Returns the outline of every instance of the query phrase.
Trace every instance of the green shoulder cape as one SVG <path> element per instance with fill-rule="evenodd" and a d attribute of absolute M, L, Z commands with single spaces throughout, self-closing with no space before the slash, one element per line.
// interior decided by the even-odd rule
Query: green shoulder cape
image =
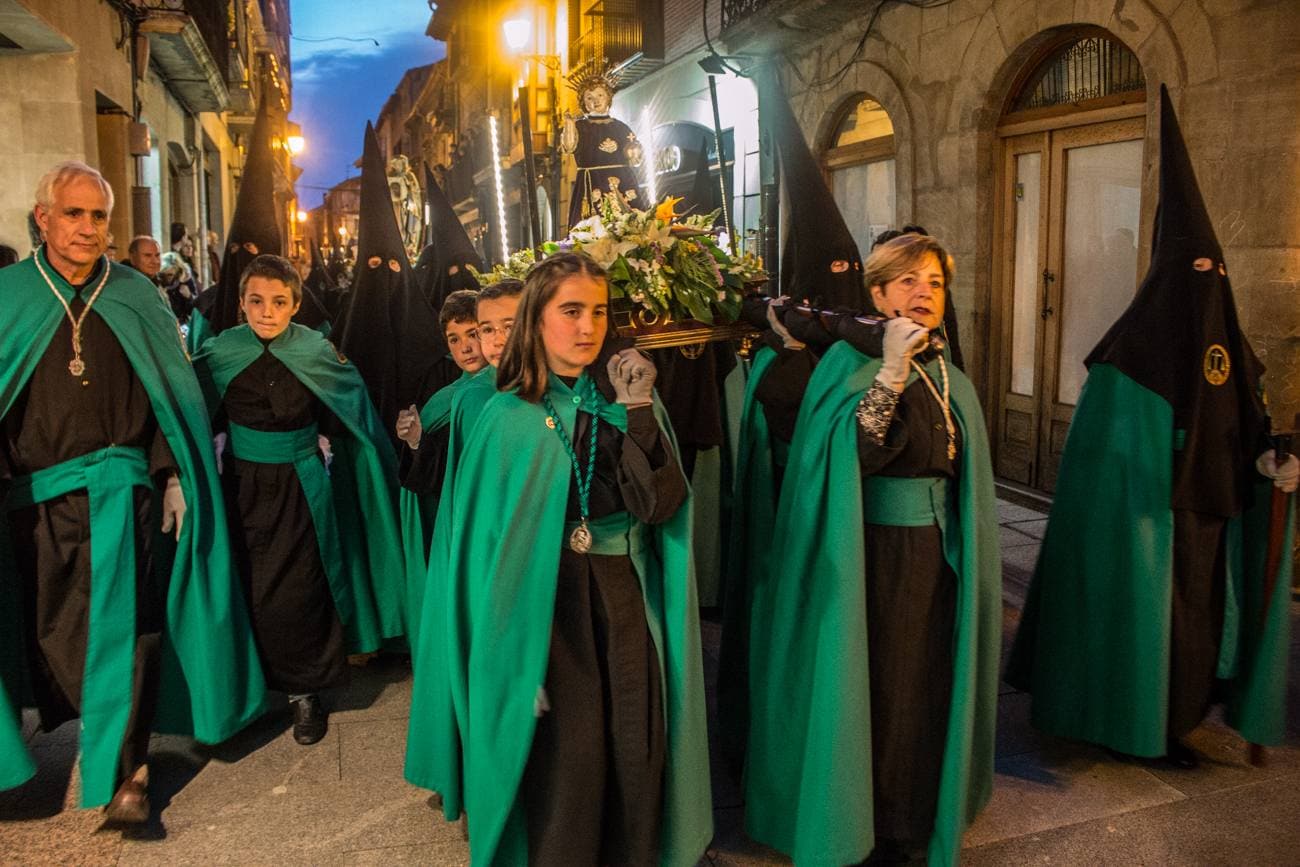
<path fill-rule="evenodd" d="M 343 424 L 348 434 L 331 441 L 334 457 L 327 480 L 337 518 L 338 562 L 329 562 L 322 552 L 326 574 L 353 653 L 377 650 L 383 639 L 403 636 L 405 629 L 405 572 L 396 512 L 396 458 L 359 374 L 318 331 L 293 323 L 266 347 L 247 324 L 228 329 L 206 342 L 193 361 L 208 400 L 209 411 L 215 414 L 230 382 L 268 348 Z"/>
<path fill-rule="evenodd" d="M 753 838 L 790 854 L 796 864 L 839 865 L 861 861 L 874 849 L 870 699 L 865 587 L 864 512 L 854 408 L 878 371 L 881 364 L 840 341 L 824 355 L 812 376 L 801 408 L 786 473 L 800 483 L 784 486 L 776 520 L 777 557 L 754 591 L 750 662 L 751 710 L 746 769 L 746 829 Z M 955 494 L 958 525 L 944 528 L 944 545 L 958 578 L 953 689 L 935 826 L 929 847 L 930 864 L 956 864 L 963 830 L 991 795 L 1001 621 L 999 532 L 987 437 L 977 397 L 968 379 L 949 364 L 952 405 L 964 442 Z M 926 368 L 938 379 L 936 362 Z"/>
<path fill-rule="evenodd" d="M 453 624 L 448 594 L 448 565 L 451 557 L 452 509 L 458 466 L 469 435 L 488 401 L 496 394 L 496 367 L 490 365 L 468 378 L 452 397 L 449 415 L 448 455 L 442 491 L 430 546 L 422 606 L 411 616 L 420 623 L 411 649 L 414 678 L 404 774 L 408 782 L 440 793 L 446 819 L 457 820 L 463 809 L 462 761 L 460 731 L 453 705 L 448 667 L 450 658 L 449 642 Z"/>
<path fill-rule="evenodd" d="M 449 571 L 450 671 L 452 694 L 464 744 L 464 786 L 474 864 L 521 864 L 527 861 L 527 837 L 519 791 L 535 728 L 534 701 L 545 679 L 571 465 L 563 447 L 546 422 L 545 408 L 501 392 L 484 407 L 455 470 L 464 481 L 454 489 Z M 647 528 L 648 550 L 634 559 L 645 596 L 648 625 L 658 651 L 664 683 L 667 758 L 660 860 L 663 865 L 695 865 L 713 836 L 698 605 L 690 554 L 691 509 L 689 499 L 666 524 Z M 573 431 L 578 410 L 574 394 L 584 394 L 552 376 L 550 390 L 565 428 Z M 598 397 L 598 405 L 583 408 L 625 428 L 626 412 Z M 661 407 L 656 407 L 661 426 L 672 432 Z"/>
<path fill-rule="evenodd" d="M 745 388 L 731 510 L 728 556 L 722 595 L 723 620 L 717 686 L 717 708 L 722 752 L 729 766 L 736 772 L 743 768 L 748 719 L 749 621 L 754 588 L 764 583 L 764 568 L 771 560 L 778 493 L 773 468 L 771 442 L 763 409 L 755 396 L 759 384 L 777 354 L 765 345 L 754 354 Z"/>
<path fill-rule="evenodd" d="M 408 639 L 413 646 L 416 641 L 428 566 L 428 545 L 425 540 L 431 538 L 436 516 L 438 497 L 401 488 L 399 492 L 399 510 L 407 585 Z M 435 431 L 449 424 L 453 398 L 472 378 L 472 374 L 462 373 L 461 377 L 433 394 L 419 412 L 423 432 Z"/>
<path fill-rule="evenodd" d="M 1108 364 L 1093 364 L 1071 421 L 1049 522 L 1008 666 L 1007 681 L 1033 694 L 1033 725 L 1054 735 L 1097 743 L 1130 755 L 1159 756 L 1166 752 L 1173 555 L 1172 475 L 1177 436 L 1170 404 Z M 1227 575 L 1225 617 L 1218 675 L 1230 683 L 1226 720 L 1253 743 L 1276 744 L 1284 739 L 1291 559 L 1283 556 L 1272 599 L 1262 600 L 1270 485 L 1262 481 L 1250 509 L 1228 523 L 1225 553 Z M 1290 551 L 1294 522 L 1289 520 L 1285 551 Z"/>
<path fill-rule="evenodd" d="M 175 317 L 154 286 L 136 270 L 112 263 L 109 278 L 93 309 L 113 331 L 150 399 L 151 408 L 175 458 L 187 509 L 178 543 L 160 533 L 154 545 L 155 556 L 172 557 L 159 567 L 169 572 L 159 708 L 154 730 L 189 734 L 206 743 L 219 743 L 241 730 L 263 710 L 265 686 L 229 550 L 225 516 L 202 394 L 182 346 Z M 40 274 L 33 257 L 0 272 L 0 417 L 7 413 L 24 388 L 65 313 Z M 27 683 L 17 605 L 0 605 L 0 669 L 11 706 L 22 705 Z M 15 716 L 0 709 L 0 783 L 14 784 L 30 776 L 31 762 L 21 744 Z M 83 761 L 82 806 L 105 804 L 113 794 L 114 768 L 88 768 Z M 103 704 L 121 687 L 105 672 L 88 665 L 83 686 L 82 705 Z M 9 534 L 0 545 L 0 586 L 20 586 L 8 544 Z M 71 300 L 73 289 L 46 263 L 45 268 L 62 297 Z M 117 648 L 97 648 L 92 626 L 88 656 L 122 652 Z"/>

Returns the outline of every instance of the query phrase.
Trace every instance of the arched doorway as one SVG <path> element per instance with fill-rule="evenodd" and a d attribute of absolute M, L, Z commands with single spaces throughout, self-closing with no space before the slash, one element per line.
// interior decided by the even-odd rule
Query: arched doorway
<path fill-rule="evenodd" d="M 1090 28 L 1072 32 L 1045 47 L 1012 90 L 997 131 L 1001 148 L 995 230 L 994 298 L 1000 306 L 1001 364 L 996 374 L 997 428 L 996 468 L 1000 477 L 1052 492 L 1069 422 L 1086 374 L 1082 361 L 1130 301 L 1136 288 L 1146 106 L 1145 77 L 1134 53 L 1105 30 Z"/>
<path fill-rule="evenodd" d="M 896 211 L 896 168 L 893 124 L 883 106 L 870 96 L 858 95 L 849 100 L 839 109 L 821 160 L 827 183 L 864 259 L 869 252 L 872 239 L 882 231 L 894 226 Z"/>

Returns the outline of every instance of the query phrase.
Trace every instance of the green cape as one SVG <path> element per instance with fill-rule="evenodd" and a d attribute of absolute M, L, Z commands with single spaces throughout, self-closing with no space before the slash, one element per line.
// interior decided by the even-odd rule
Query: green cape
<path fill-rule="evenodd" d="M 175 556 L 159 568 L 170 569 L 160 692 L 154 730 L 190 734 L 202 742 L 218 743 L 239 731 L 261 712 L 266 690 L 230 555 L 225 517 L 201 392 L 182 346 L 176 318 L 155 287 L 137 271 L 112 263 L 109 278 L 93 309 L 114 333 L 150 399 L 151 408 L 176 461 L 187 510 L 178 543 L 160 534 L 154 545 L 155 557 Z M 7 413 L 24 388 L 65 314 L 30 258 L 0 272 L 0 417 Z M 22 705 L 27 682 L 16 606 L 4 605 L 0 633 L 0 669 L 12 706 Z M 31 762 L 21 744 L 15 716 L 0 709 L 0 783 L 14 784 L 30 776 Z M 101 772 L 83 766 L 82 806 L 97 806 L 111 799 L 114 768 Z M 83 685 L 82 704 L 101 703 L 121 686 L 107 681 L 105 672 L 88 665 Z M 20 583 L 4 533 L 6 544 L 0 545 L 0 585 Z M 70 301 L 74 291 L 48 263 L 44 266 L 61 295 Z"/>
<path fill-rule="evenodd" d="M 490 365 L 464 380 L 452 397 L 449 413 L 448 455 L 440 502 L 431 540 L 421 608 L 410 615 L 418 624 L 412 646 L 413 686 L 404 774 L 406 781 L 441 794 L 445 818 L 456 820 L 463 810 L 462 761 L 460 731 L 452 701 L 449 673 L 449 645 L 452 626 L 447 568 L 451 557 L 452 510 L 449 504 L 453 502 L 458 465 L 467 440 L 486 403 L 496 394 L 496 368 Z"/>
<path fill-rule="evenodd" d="M 399 509 L 403 550 L 407 581 L 408 636 L 412 645 L 416 642 L 428 567 L 428 545 L 425 540 L 431 539 L 439 498 L 429 494 L 421 494 L 402 487 L 399 493 Z M 423 432 L 435 431 L 449 424 L 453 398 L 472 378 L 471 374 L 463 372 L 460 378 L 434 393 L 419 412 Z"/>
<path fill-rule="evenodd" d="M 1070 425 L 1048 526 L 1008 666 L 1007 681 L 1033 694 L 1033 725 L 1053 735 L 1094 742 L 1131 755 L 1158 756 L 1166 753 L 1174 522 L 1170 505 L 1177 434 L 1170 404 L 1108 364 L 1093 364 Z M 1225 555 L 1227 572 L 1225 622 L 1218 675 L 1231 682 L 1226 720 L 1254 743 L 1277 744 L 1284 739 L 1291 560 L 1284 555 L 1266 614 L 1262 596 L 1270 485 L 1261 483 L 1250 509 L 1228 523 Z M 1289 521 L 1285 552 L 1290 550 L 1294 521 Z"/>
<path fill-rule="evenodd" d="M 777 355 L 773 349 L 763 346 L 753 355 L 745 390 L 731 516 L 727 565 L 722 597 L 723 618 L 717 687 L 717 706 L 721 748 L 730 767 L 737 771 L 743 767 L 748 721 L 749 620 L 755 586 L 764 583 L 763 570 L 772 555 L 778 491 L 773 470 L 771 442 L 763 408 L 755 396 L 760 382 Z"/>
<path fill-rule="evenodd" d="M 810 381 L 800 412 L 786 473 L 800 483 L 784 486 L 776 520 L 777 558 L 754 591 L 750 664 L 751 713 L 746 766 L 746 828 L 752 838 L 791 854 L 796 864 L 840 865 L 862 861 L 874 848 L 869 675 L 865 588 L 864 511 L 855 408 L 881 364 L 840 341 L 826 352 Z M 1001 621 L 999 532 L 987 437 L 977 397 L 968 379 L 950 364 L 952 406 L 964 441 L 955 495 L 959 526 L 944 529 L 944 548 L 958 578 L 953 687 L 934 834 L 929 845 L 930 864 L 956 864 L 963 830 L 991 795 Z M 926 368 L 938 379 L 936 362 Z"/>
<path fill-rule="evenodd" d="M 545 680 L 571 465 L 563 446 L 545 423 L 546 409 L 509 393 L 500 393 L 485 406 L 455 471 L 467 482 L 456 486 L 453 497 L 449 600 L 452 693 L 464 743 L 464 786 L 474 864 L 524 864 L 527 859 L 527 836 L 519 791 L 535 728 L 534 701 Z M 664 686 L 667 755 L 660 862 L 665 865 L 695 865 L 713 836 L 701 648 L 696 593 L 690 554 L 691 507 L 688 500 L 667 523 L 647 528 L 648 550 L 634 558 L 646 601 L 647 622 L 659 654 Z M 574 431 L 581 383 L 571 389 L 553 376 L 549 388 L 565 429 Z M 626 413 L 598 398 L 597 405 L 583 407 L 625 428 Z M 671 431 L 661 407 L 657 407 L 660 424 Z"/>
<path fill-rule="evenodd" d="M 346 629 L 352 653 L 377 650 L 383 639 L 402 636 L 405 631 L 405 572 L 396 512 L 396 459 L 359 374 L 318 331 L 293 323 L 266 347 L 247 324 L 228 329 L 206 342 L 193 361 L 208 400 L 209 411 L 215 414 L 230 382 L 268 348 L 344 425 L 347 435 L 334 437 L 330 444 L 335 456 L 327 479 L 337 519 L 341 562 L 323 562 L 338 610 Z"/>

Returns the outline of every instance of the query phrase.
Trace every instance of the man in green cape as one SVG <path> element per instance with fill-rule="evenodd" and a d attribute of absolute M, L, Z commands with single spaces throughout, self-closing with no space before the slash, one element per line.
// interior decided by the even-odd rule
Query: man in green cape
<path fill-rule="evenodd" d="M 1290 557 L 1282 556 L 1276 576 L 1263 575 L 1269 488 L 1252 467 L 1267 425 L 1259 385 L 1262 370 L 1240 328 L 1222 255 L 1168 96 L 1162 85 L 1160 191 L 1150 268 L 1132 303 L 1085 361 L 1090 371 L 1071 422 L 1049 522 L 1008 669 L 1007 681 L 1033 694 L 1032 722 L 1042 730 L 1141 757 L 1166 756 L 1175 767 L 1194 767 L 1198 759 L 1181 739 L 1200 723 L 1212 699 L 1226 699 L 1228 722 L 1255 744 L 1278 744 L 1284 736 L 1289 617 Z"/>
<path fill-rule="evenodd" d="M 282 432 L 263 422 L 235 418 L 229 405 L 230 451 L 235 459 L 262 464 L 289 465 L 306 505 L 305 522 L 310 523 L 334 608 L 345 634 L 348 653 L 377 651 L 385 639 L 402 637 L 406 628 L 404 565 L 396 512 L 396 461 L 358 371 L 319 332 L 291 322 L 270 339 L 252 329 L 257 322 L 229 329 L 207 342 L 193 361 L 214 416 L 232 384 L 254 365 L 278 362 L 281 379 L 285 368 L 338 421 L 328 442 L 332 457 L 327 471 L 319 453 L 317 425 Z M 286 663 L 275 656 L 293 655 L 284 638 L 307 626 L 287 619 L 289 611 L 269 601 L 263 612 L 255 585 L 251 607 L 271 685 L 294 695 L 312 697 L 318 687 L 302 681 L 314 678 L 302 673 L 310 661 Z M 270 568 L 283 586 L 270 599 L 294 592 L 309 594 L 310 588 L 289 589 L 286 581 L 301 553 L 271 541 L 264 548 L 249 552 L 256 558 L 249 569 Z M 298 278 L 286 259 L 261 256 L 248 267 L 249 298 L 253 297 L 252 278 L 264 276 L 287 285 Z M 309 645 L 310 637 L 305 634 L 300 642 L 290 637 L 289 644 Z M 284 567 L 267 567 L 268 558 Z M 281 654 L 268 651 L 273 641 Z M 345 667 L 342 652 L 337 661 Z"/>
<path fill-rule="evenodd" d="M 544 436 L 546 409 L 503 392 L 488 402 L 468 439 L 456 473 L 473 481 L 474 498 L 465 484 L 453 494 L 449 601 L 451 687 L 464 747 L 465 808 L 470 820 L 475 864 L 519 864 L 527 861 L 528 843 L 520 788 L 537 721 L 535 702 L 547 672 L 551 623 L 572 465 L 556 437 Z M 646 528 L 648 546 L 634 557 L 644 592 L 647 621 L 657 649 L 663 679 L 667 748 L 660 861 L 664 865 L 695 865 L 712 836 L 698 611 L 690 557 L 690 501 L 666 523 Z M 553 375 L 550 386 L 563 426 L 574 431 L 583 386 L 581 377 L 572 390 Z M 554 539 L 556 544 L 535 549 L 502 544 L 506 533 L 517 538 Z M 618 413 L 591 408 L 613 424 L 618 425 Z M 660 405 L 655 410 L 662 429 L 671 430 Z"/>
<path fill-rule="evenodd" d="M 81 805 L 109 804 L 109 818 L 137 823 L 148 818 L 146 749 L 150 730 L 190 733 L 203 742 L 216 743 L 234 735 L 261 711 L 265 689 L 243 603 L 235 586 L 203 398 L 181 345 L 176 319 L 153 285 L 139 273 L 103 258 L 113 193 L 100 174 L 82 163 L 61 163 L 41 180 L 35 214 L 47 242 L 31 258 L 0 272 L 0 481 L 7 521 L 0 539 L 0 617 L 0 675 L 7 695 L 0 712 L 0 784 L 18 785 L 33 769 L 19 736 L 16 708 L 36 704 L 47 730 L 69 718 L 81 717 Z"/>
<path fill-rule="evenodd" d="M 867 507 L 891 507 L 865 496 L 859 464 L 856 406 L 883 364 L 841 341 L 824 354 L 809 382 L 791 447 L 787 475 L 800 483 L 783 487 L 774 533 L 778 548 L 773 566 L 754 590 L 750 664 L 750 723 L 746 757 L 746 830 L 752 838 L 790 854 L 796 864 L 840 865 L 862 861 L 877 845 L 873 827 L 872 731 L 865 587 L 864 515 Z M 954 514 L 941 529 L 946 558 L 957 577 L 951 701 L 944 742 L 936 818 L 928 849 L 930 864 L 956 864 L 963 831 L 991 795 L 1001 621 L 1000 560 L 993 479 L 983 418 L 974 389 L 965 377 L 951 368 L 951 406 L 963 442 Z M 925 368 L 934 377 L 941 375 L 933 360 Z"/>

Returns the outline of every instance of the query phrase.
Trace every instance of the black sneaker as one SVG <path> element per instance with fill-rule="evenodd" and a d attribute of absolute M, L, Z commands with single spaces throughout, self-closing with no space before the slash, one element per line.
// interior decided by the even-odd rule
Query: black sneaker
<path fill-rule="evenodd" d="M 1175 738 L 1169 738 L 1167 742 L 1167 751 L 1164 759 L 1167 764 L 1177 769 L 1192 770 L 1199 767 L 1200 761 L 1197 754 L 1180 740 Z"/>
<path fill-rule="evenodd" d="M 295 699 L 290 702 L 293 709 L 293 738 L 299 745 L 311 745 L 321 740 L 326 735 L 328 715 L 322 706 L 318 695 L 312 694 Z"/>

